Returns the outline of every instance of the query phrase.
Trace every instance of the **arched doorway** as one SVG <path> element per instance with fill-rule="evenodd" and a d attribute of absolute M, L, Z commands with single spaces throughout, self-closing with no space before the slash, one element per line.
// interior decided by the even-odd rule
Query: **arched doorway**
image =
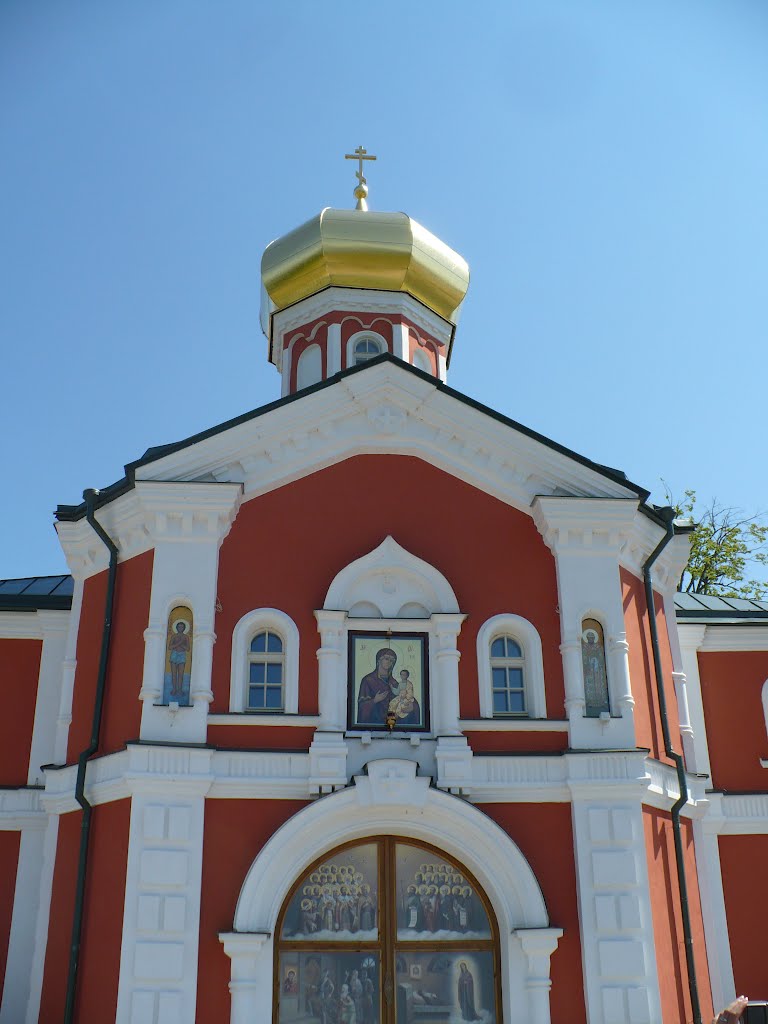
<path fill-rule="evenodd" d="M 398 835 L 347 843 L 318 859 L 296 882 L 285 901 L 278 920 L 275 949 L 274 1024 L 426 1024 L 433 1021 L 455 1024 L 474 1021 L 492 1024 L 503 1019 L 500 1011 L 498 930 L 495 917 L 483 891 L 466 867 L 436 848 Z"/>

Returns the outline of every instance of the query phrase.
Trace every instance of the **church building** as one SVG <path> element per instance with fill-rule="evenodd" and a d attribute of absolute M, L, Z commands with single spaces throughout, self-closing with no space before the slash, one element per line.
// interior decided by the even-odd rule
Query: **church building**
<path fill-rule="evenodd" d="M 768 919 L 768 604 L 676 595 L 691 531 L 623 475 L 464 396 L 446 381 L 470 271 L 462 257 L 406 214 L 370 211 L 360 149 L 356 209 L 327 209 L 266 247 L 262 263 L 264 352 L 283 382 L 274 402 L 176 443 L 150 449 L 118 481 L 56 511 L 56 527 L 71 575 L 0 582 L 0 676 L 9 703 L 0 728 L 0 1024 L 682 1024 L 706 1022 L 738 992 L 768 999 L 768 969 L 760 922 Z"/>

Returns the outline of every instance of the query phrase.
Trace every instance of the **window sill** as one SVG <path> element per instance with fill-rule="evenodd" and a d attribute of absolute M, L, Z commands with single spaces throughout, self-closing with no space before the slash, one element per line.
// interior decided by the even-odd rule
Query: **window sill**
<path fill-rule="evenodd" d="M 212 725 L 263 726 L 300 727 L 319 727 L 321 717 L 312 715 L 287 714 L 283 712 L 271 712 L 267 713 L 255 712 L 231 712 L 229 713 L 209 714 L 207 721 Z"/>
<path fill-rule="evenodd" d="M 459 719 L 459 727 L 462 732 L 491 731 L 548 732 L 568 732 L 568 720 L 560 720 L 519 718 L 500 718 Z"/>

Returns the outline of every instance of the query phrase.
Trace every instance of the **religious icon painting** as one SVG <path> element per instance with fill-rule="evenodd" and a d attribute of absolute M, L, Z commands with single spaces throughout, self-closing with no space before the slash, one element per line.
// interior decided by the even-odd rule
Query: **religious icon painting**
<path fill-rule="evenodd" d="M 279 1024 L 322 1024 L 380 1024 L 380 965 L 378 953 L 346 951 L 323 951 L 316 954 L 305 951 L 280 955 L 281 992 L 279 1002 Z M 287 984 L 291 990 L 289 995 L 285 990 Z"/>
<path fill-rule="evenodd" d="M 431 952 L 413 949 L 404 954 L 408 968 L 409 982 L 398 980 L 397 1009 L 397 1024 L 416 1024 L 421 1021 L 437 1020 L 458 1024 L 473 1022 L 477 1024 L 497 1024 L 496 991 L 493 968 L 493 955 L 490 951 L 470 950 L 447 950 L 438 956 Z"/>
<path fill-rule="evenodd" d="M 588 617 L 582 623 L 582 662 L 585 697 L 585 712 L 588 717 L 598 717 L 601 713 L 610 712 L 610 707 L 603 628 L 598 620 Z"/>
<path fill-rule="evenodd" d="M 412 633 L 397 634 L 349 632 L 349 662 L 348 691 L 349 697 L 348 728 L 368 731 L 424 731 L 429 728 L 428 659 L 428 634 Z"/>
<path fill-rule="evenodd" d="M 349 849 L 320 864 L 302 880 L 288 904 L 282 923 L 281 939 L 318 942 L 339 941 L 372 941 L 378 937 L 378 862 L 377 847 L 373 844 L 362 844 Z"/>
<path fill-rule="evenodd" d="M 459 868 L 447 861 L 437 864 L 420 863 L 426 851 L 416 845 L 397 843 L 395 856 L 398 941 L 459 940 L 482 940 L 491 938 L 490 922 L 483 901 L 476 888 Z M 421 867 L 435 870 L 421 871 Z"/>
<path fill-rule="evenodd" d="M 190 687 L 193 645 L 193 615 L 191 609 L 185 606 L 177 606 L 169 613 L 166 647 L 163 695 L 162 704 L 175 702 L 181 705 L 190 705 Z"/>

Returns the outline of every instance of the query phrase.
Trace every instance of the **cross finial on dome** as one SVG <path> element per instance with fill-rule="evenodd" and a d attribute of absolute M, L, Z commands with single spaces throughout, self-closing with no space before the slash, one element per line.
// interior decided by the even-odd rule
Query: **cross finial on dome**
<path fill-rule="evenodd" d="M 359 160 L 359 169 L 355 172 L 358 179 L 358 184 L 353 193 L 357 199 L 356 210 L 367 211 L 367 200 L 368 192 L 367 181 L 363 172 L 363 161 L 374 161 L 378 158 L 373 155 L 368 155 L 367 150 L 360 145 L 352 154 L 346 154 L 345 159 Z"/>

